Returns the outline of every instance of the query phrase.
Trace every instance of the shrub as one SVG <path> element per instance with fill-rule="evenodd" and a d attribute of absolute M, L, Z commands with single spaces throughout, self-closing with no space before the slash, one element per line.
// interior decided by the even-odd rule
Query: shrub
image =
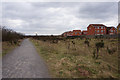
<path fill-rule="evenodd" d="M 95 58 L 96 50 L 94 50 L 93 53 L 93 58 Z"/>
<path fill-rule="evenodd" d="M 84 41 L 85 45 L 86 43 L 89 48 L 89 41 L 87 39 Z"/>
<path fill-rule="evenodd" d="M 2 41 L 9 41 L 12 45 L 12 43 L 16 44 L 19 38 L 20 39 L 24 38 L 24 35 L 20 33 L 18 33 L 10 29 L 8 29 L 5 27 L 0 26 L 1 27 L 3 28 L 1 29 L 0 30 L 2 30 Z"/>
<path fill-rule="evenodd" d="M 96 48 L 100 48 L 104 47 L 104 43 L 101 39 L 101 42 L 97 42 L 96 44 Z"/>
<path fill-rule="evenodd" d="M 97 50 L 97 54 L 96 59 L 98 58 L 99 49 L 104 47 L 104 43 L 102 39 L 101 42 L 97 42 L 95 45 Z"/>
<path fill-rule="evenodd" d="M 108 45 L 107 48 L 107 52 L 110 54 L 112 54 L 117 51 L 116 50 L 115 48 L 111 49 L 108 48 Z"/>

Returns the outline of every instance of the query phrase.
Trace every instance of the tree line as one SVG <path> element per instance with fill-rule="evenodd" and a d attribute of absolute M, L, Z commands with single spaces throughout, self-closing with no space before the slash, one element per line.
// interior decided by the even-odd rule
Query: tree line
<path fill-rule="evenodd" d="M 12 44 L 13 43 L 17 43 L 18 40 L 24 38 L 24 34 L 20 33 L 17 32 L 11 29 L 9 29 L 4 26 L 0 26 L 0 32 L 2 32 L 2 41 L 8 41 Z"/>

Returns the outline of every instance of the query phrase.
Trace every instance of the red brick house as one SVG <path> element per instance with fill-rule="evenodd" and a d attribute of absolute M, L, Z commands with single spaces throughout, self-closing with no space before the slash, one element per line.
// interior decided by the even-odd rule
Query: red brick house
<path fill-rule="evenodd" d="M 73 32 L 71 31 L 66 31 L 68 32 L 64 32 L 62 35 L 62 36 L 67 37 L 68 36 L 72 36 Z"/>
<path fill-rule="evenodd" d="M 107 34 L 112 35 L 117 34 L 117 31 L 115 27 L 107 27 Z"/>
<path fill-rule="evenodd" d="M 72 36 L 78 36 L 82 35 L 82 34 L 81 30 L 73 30 L 72 32 Z"/>
<path fill-rule="evenodd" d="M 82 34 L 81 30 L 75 30 L 71 31 L 65 32 L 61 35 L 65 37 L 70 36 L 78 36 L 82 35 Z"/>
<path fill-rule="evenodd" d="M 88 35 L 105 35 L 106 33 L 106 26 L 102 24 L 91 24 L 87 27 Z"/>
<path fill-rule="evenodd" d="M 68 36 L 67 35 L 67 32 L 65 32 L 61 35 L 64 37 Z"/>
<path fill-rule="evenodd" d="M 120 34 L 120 22 L 117 27 L 117 34 Z"/>
<path fill-rule="evenodd" d="M 72 36 L 73 32 L 72 31 L 68 31 L 70 32 L 67 32 L 67 36 Z"/>
<path fill-rule="evenodd" d="M 82 35 L 87 35 L 88 33 L 88 31 L 84 31 L 86 30 L 82 31 Z"/>

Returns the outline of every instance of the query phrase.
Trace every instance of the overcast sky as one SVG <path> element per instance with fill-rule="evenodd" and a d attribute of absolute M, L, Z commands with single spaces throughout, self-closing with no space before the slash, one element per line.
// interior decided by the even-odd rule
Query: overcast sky
<path fill-rule="evenodd" d="M 40 35 L 49 34 L 47 35 L 56 34 L 61 34 L 66 31 L 74 30 L 75 29 L 86 30 L 88 25 L 91 24 L 103 24 L 107 26 L 114 26 L 116 27 L 118 23 L 118 3 L 116 2 L 73 2 L 75 3 L 71 2 L 3 2 L 2 5 L 2 21 L 3 19 L 2 25 L 21 33 L 28 34 L 35 34 L 36 32 Z"/>

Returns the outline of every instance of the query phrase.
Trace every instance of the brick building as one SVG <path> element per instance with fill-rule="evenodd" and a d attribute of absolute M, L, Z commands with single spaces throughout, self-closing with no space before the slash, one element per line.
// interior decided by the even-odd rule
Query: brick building
<path fill-rule="evenodd" d="M 87 30 L 83 30 L 81 33 L 81 30 L 75 30 L 66 32 L 62 34 L 64 37 L 70 36 L 74 36 L 87 35 L 112 35 L 117 34 L 118 31 L 120 34 L 120 23 L 117 27 L 117 29 L 114 27 L 108 27 L 102 24 L 90 24 L 87 28 Z"/>
<path fill-rule="evenodd" d="M 72 31 L 68 31 L 70 32 L 67 32 L 67 36 L 72 36 L 73 32 Z"/>
<path fill-rule="evenodd" d="M 115 27 L 107 27 L 107 31 L 106 34 L 112 35 L 117 34 L 117 31 Z"/>
<path fill-rule="evenodd" d="M 72 36 L 72 32 L 70 31 L 66 31 L 68 32 L 64 32 L 62 35 L 62 36 L 67 37 L 68 36 Z"/>
<path fill-rule="evenodd" d="M 65 37 L 70 36 L 78 36 L 82 35 L 82 34 L 81 30 L 75 30 L 71 31 L 65 32 L 61 35 Z"/>
<path fill-rule="evenodd" d="M 73 30 L 72 32 L 72 36 L 78 36 L 82 35 L 82 34 L 81 30 Z"/>
<path fill-rule="evenodd" d="M 87 27 L 88 35 L 105 35 L 106 33 L 106 26 L 102 24 L 91 24 Z"/>
<path fill-rule="evenodd" d="M 120 34 L 120 22 L 117 27 L 117 33 Z"/>
<path fill-rule="evenodd" d="M 85 31 L 82 31 L 82 35 L 88 35 L 88 31 L 87 30 L 83 30 Z"/>

